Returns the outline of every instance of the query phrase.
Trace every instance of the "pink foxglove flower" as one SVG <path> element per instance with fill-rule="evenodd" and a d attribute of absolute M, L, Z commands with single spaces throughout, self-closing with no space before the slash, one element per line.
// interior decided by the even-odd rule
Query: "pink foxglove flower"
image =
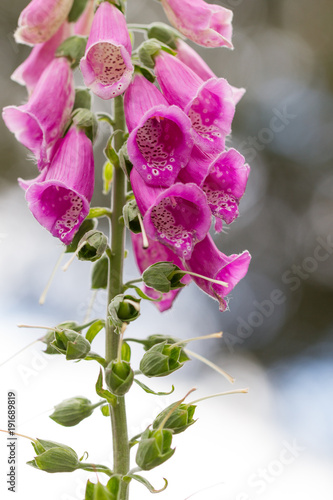
<path fill-rule="evenodd" d="M 232 11 L 221 6 L 213 4 L 209 4 L 202 0 L 161 0 L 162 5 L 169 20 L 181 33 L 194 42 L 205 47 L 214 47 L 225 46 L 229 48 L 234 48 L 231 41 L 232 35 L 232 21 L 233 15 Z"/>
<path fill-rule="evenodd" d="M 219 284 L 210 282 L 201 278 L 191 277 L 201 289 L 219 302 L 219 308 L 222 312 L 226 310 L 227 306 L 227 302 L 225 298 L 242 278 L 246 275 L 250 263 L 251 257 L 248 251 L 245 251 L 241 254 L 237 255 L 235 254 L 228 256 L 219 251 L 209 234 L 205 239 L 196 244 L 190 259 L 184 262 L 185 266 L 187 270 L 209 278 L 227 283 L 226 287 Z"/>
<path fill-rule="evenodd" d="M 141 75 L 136 75 L 126 92 L 124 101 L 125 115 L 130 134 L 127 144 L 128 151 L 131 161 L 146 183 L 152 186 L 162 186 L 167 187 L 173 184 L 179 172 L 188 162 L 193 145 L 193 139 L 191 133 L 191 121 L 180 108 L 174 105 L 170 106 L 159 90 Z"/>
<path fill-rule="evenodd" d="M 125 17 L 118 8 L 105 1 L 99 7 L 94 17 L 90 34 L 86 48 L 85 56 L 81 59 L 80 66 L 86 86 L 90 88 L 95 94 L 103 99 L 111 99 L 123 93 L 130 83 L 133 71 L 133 66 L 131 62 L 131 42 L 127 28 Z"/>
<path fill-rule="evenodd" d="M 185 259 L 189 259 L 195 245 L 205 237 L 209 230 L 211 222 L 211 212 L 207 203 L 206 197 L 202 190 L 196 185 L 192 183 L 187 184 L 177 183 L 166 189 L 161 189 L 149 187 L 142 179 L 135 169 L 131 170 L 131 183 L 133 190 L 140 212 L 144 215 L 143 221 L 148 236 L 152 239 L 160 242 L 167 246 L 179 257 Z"/>
<path fill-rule="evenodd" d="M 230 149 L 220 154 L 210 167 L 209 172 L 202 185 L 202 189 L 206 194 L 208 203 L 216 220 L 215 230 L 219 231 L 222 230 L 222 219 L 229 225 L 239 214 L 238 205 L 245 191 L 250 169 L 249 165 L 245 164 L 245 159 L 239 152 L 234 149 Z"/>
<path fill-rule="evenodd" d="M 59 29 L 48 41 L 36 45 L 32 50 L 30 54 L 27 58 L 14 72 L 11 77 L 11 79 L 20 84 L 26 86 L 29 93 L 30 94 L 35 87 L 40 77 L 45 69 L 52 61 L 54 59 L 56 50 L 63 41 L 71 35 L 71 28 L 69 23 L 64 22 Z"/>
<path fill-rule="evenodd" d="M 223 150 L 225 145 L 225 138 L 231 131 L 231 125 L 235 111 L 235 107 L 232 90 L 226 79 L 211 78 L 205 82 L 188 67 L 175 57 L 161 50 L 155 59 L 155 70 L 158 82 L 162 91 L 169 103 L 181 107 L 191 120 L 195 135 L 194 140 L 202 151 L 212 154 L 217 154 Z"/>
<path fill-rule="evenodd" d="M 176 57 L 180 60 L 200 77 L 203 81 L 207 81 L 211 78 L 216 78 L 216 76 L 211 69 L 195 50 L 182 40 L 178 38 L 176 42 L 177 48 L 177 55 Z M 233 93 L 234 101 L 235 106 L 247 91 L 243 88 L 238 88 L 230 85 Z"/>
<path fill-rule="evenodd" d="M 88 0 L 88 2 L 82 14 L 74 25 L 74 33 L 77 35 L 85 36 L 89 36 L 91 29 L 94 16 L 94 0 Z"/>
<path fill-rule="evenodd" d="M 73 0 L 32 0 L 28 5 L 21 13 L 18 23 L 18 28 L 14 35 L 16 42 L 31 45 L 42 43 L 47 41 L 55 34 L 67 17 L 73 4 Z"/>
<path fill-rule="evenodd" d="M 163 261 L 166 262 L 172 262 L 183 270 L 185 270 L 181 260 L 166 246 L 149 238 L 148 237 L 149 245 L 147 249 L 143 249 L 143 244 L 142 235 L 131 233 L 133 248 L 136 261 L 141 274 L 152 264 Z M 154 303 L 161 312 L 171 308 L 173 302 L 181 289 L 171 290 L 167 293 L 164 293 L 162 300 Z M 155 299 L 160 297 L 160 293 L 155 291 L 155 290 L 144 285 L 144 292 L 150 297 Z M 187 275 L 182 278 L 181 282 L 187 284 L 191 281 L 191 277 Z"/>
<path fill-rule="evenodd" d="M 43 226 L 54 236 L 58 238 L 67 245 L 71 242 L 80 225 L 89 212 L 89 205 L 94 191 L 94 164 L 92 144 L 83 130 L 72 127 L 64 138 L 60 139 L 50 166 L 44 169 L 36 179 L 28 182 L 19 180 L 21 187 L 26 190 L 26 198 L 30 210 L 39 223 Z"/>
<path fill-rule="evenodd" d="M 46 165 L 49 159 L 52 147 L 63 132 L 64 127 L 70 117 L 75 97 L 73 74 L 71 69 L 70 64 L 66 58 L 55 58 L 48 66 L 42 74 L 27 104 L 18 107 L 14 106 L 5 107 L 3 111 L 3 118 L 9 130 L 15 134 L 16 139 L 33 152 L 37 160 L 39 167 L 42 168 Z"/>

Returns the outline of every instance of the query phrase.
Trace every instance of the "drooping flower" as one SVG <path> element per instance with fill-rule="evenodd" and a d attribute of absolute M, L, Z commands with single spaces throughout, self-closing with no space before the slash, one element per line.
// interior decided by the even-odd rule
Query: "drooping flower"
<path fill-rule="evenodd" d="M 216 78 L 216 76 L 212 70 L 196 51 L 185 42 L 178 37 L 176 41 L 177 51 L 177 55 L 176 57 L 180 60 L 200 77 L 203 81 L 207 81 L 211 78 Z M 238 88 L 231 85 L 230 86 L 233 93 L 234 101 L 235 106 L 247 91 L 243 88 Z"/>
<path fill-rule="evenodd" d="M 239 152 L 232 148 L 220 154 L 210 167 L 209 173 L 202 183 L 202 188 L 206 195 L 208 203 L 216 220 L 215 230 L 219 231 L 222 230 L 222 219 L 229 225 L 239 214 L 238 205 L 245 191 L 250 169 L 249 165 L 245 164 L 245 159 Z"/>
<path fill-rule="evenodd" d="M 212 78 L 204 82 L 199 76 L 177 58 L 161 50 L 155 59 L 155 72 L 162 91 L 169 103 L 181 107 L 190 118 L 195 135 L 194 139 L 198 147 L 206 153 L 217 154 L 223 150 L 225 145 L 225 138 L 231 131 L 231 125 L 235 111 L 235 107 L 232 89 L 226 80 L 221 78 Z"/>
<path fill-rule="evenodd" d="M 54 236 L 58 238 L 67 245 L 71 242 L 80 225 L 89 212 L 89 205 L 94 191 L 94 164 L 92 144 L 83 130 L 73 126 L 63 138 L 59 140 L 56 151 L 49 167 L 44 168 L 40 175 L 32 181 L 19 180 L 21 187 L 26 190 L 26 198 L 30 210 L 39 223 L 43 226 Z"/>
<path fill-rule="evenodd" d="M 49 64 L 40 77 L 36 86 L 27 103 L 21 106 L 8 106 L 4 108 L 2 115 L 6 125 L 15 135 L 16 139 L 33 152 L 37 160 L 40 169 L 46 165 L 50 157 L 51 148 L 59 138 L 63 132 L 64 127 L 70 116 L 74 101 L 75 96 L 73 75 L 67 58 L 56 58 Z"/>
<path fill-rule="evenodd" d="M 233 15 L 232 11 L 221 6 L 213 4 L 208 4 L 202 0 L 161 0 L 162 5 L 169 20 L 180 32 L 192 41 L 200 45 L 207 47 L 216 47 L 225 46 L 229 48 L 234 48 L 231 41 L 232 35 L 232 21 Z"/>
<path fill-rule="evenodd" d="M 82 14 L 79 18 L 74 25 L 74 33 L 77 35 L 85 36 L 89 36 L 91 29 L 94 16 L 94 0 L 88 0 L 87 4 Z"/>
<path fill-rule="evenodd" d="M 218 301 L 220 311 L 225 311 L 227 307 L 227 302 L 225 298 L 242 278 L 246 275 L 250 263 L 251 257 L 248 251 L 245 251 L 239 255 L 235 254 L 228 256 L 219 251 L 209 234 L 203 240 L 195 245 L 191 258 L 184 262 L 185 268 L 190 271 L 212 279 L 224 282 L 228 284 L 226 287 L 194 276 L 191 277 L 199 287 L 206 293 Z"/>
<path fill-rule="evenodd" d="M 55 34 L 67 17 L 73 4 L 73 0 L 32 0 L 25 9 L 21 12 L 18 23 L 18 28 L 14 35 L 16 42 L 31 45 L 42 43 L 47 41 Z"/>
<path fill-rule="evenodd" d="M 14 72 L 11 76 L 11 79 L 16 82 L 27 87 L 29 94 L 32 92 L 43 72 L 52 61 L 54 59 L 56 50 L 61 43 L 71 34 L 71 28 L 69 23 L 64 22 L 57 31 L 48 41 L 36 45 L 32 50 L 30 54 L 27 58 Z"/>
<path fill-rule="evenodd" d="M 185 184 L 177 183 L 166 189 L 161 189 L 148 186 L 134 168 L 131 172 L 131 185 L 140 211 L 144 216 L 143 221 L 148 236 L 152 239 L 160 242 L 167 246 L 179 257 L 185 259 L 189 259 L 195 245 L 205 237 L 209 230 L 211 221 L 211 212 L 207 203 L 206 197 L 202 190 L 194 183 Z"/>
<path fill-rule="evenodd" d="M 184 271 L 184 267 L 181 260 L 166 246 L 158 242 L 148 238 L 149 245 L 148 248 L 143 248 L 143 244 L 142 235 L 131 233 L 133 248 L 137 265 L 141 274 L 151 265 L 158 262 L 172 262 Z M 162 312 L 172 307 L 173 302 L 181 289 L 171 290 L 168 292 L 163 294 L 162 300 L 154 303 L 161 312 Z M 144 292 L 150 297 L 156 299 L 160 297 L 160 293 L 156 292 L 155 290 L 144 285 Z M 182 278 L 181 282 L 187 284 L 191 281 L 191 277 L 187 275 Z"/>
<path fill-rule="evenodd" d="M 131 60 L 131 53 L 132 51 L 131 42 L 127 28 L 125 17 L 116 6 L 106 1 L 99 6 L 94 17 L 86 48 L 85 56 L 81 59 L 80 66 L 86 86 L 90 88 L 95 94 L 103 99 L 110 99 L 123 93 L 130 83 L 133 71 L 133 66 Z"/>
<path fill-rule="evenodd" d="M 124 104 L 126 120 L 130 134 L 127 144 L 128 151 L 131 161 L 146 183 L 152 186 L 162 186 L 167 187 L 173 184 L 179 172 L 188 162 L 193 145 L 190 120 L 180 108 L 174 105 L 170 106 L 159 90 L 141 75 L 135 75 L 134 79 L 128 88 L 125 94 Z"/>
<path fill-rule="evenodd" d="M 211 155 L 203 153 L 197 146 L 194 146 L 188 163 L 185 168 L 180 171 L 177 180 L 186 183 L 194 183 L 201 187 L 204 180 L 207 176 L 211 165 L 216 157 Z"/>

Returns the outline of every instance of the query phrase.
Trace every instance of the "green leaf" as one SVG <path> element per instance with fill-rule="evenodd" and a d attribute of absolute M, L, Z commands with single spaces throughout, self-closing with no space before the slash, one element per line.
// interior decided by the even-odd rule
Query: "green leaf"
<path fill-rule="evenodd" d="M 107 144 L 104 150 L 104 153 L 106 157 L 110 162 L 112 165 L 117 166 L 119 165 L 119 159 L 118 155 L 112 145 L 113 135 L 113 133 L 108 140 Z"/>
<path fill-rule="evenodd" d="M 74 0 L 72 7 L 68 15 L 68 22 L 71 23 L 76 22 L 79 18 L 83 12 L 87 4 L 87 0 Z"/>
<path fill-rule="evenodd" d="M 89 90 L 85 88 L 76 88 L 75 91 L 75 99 L 73 107 L 73 111 L 79 108 L 82 108 L 90 110 L 91 108 L 91 94 Z"/>
<path fill-rule="evenodd" d="M 91 281 L 91 287 L 93 290 L 102 289 L 106 289 L 108 282 L 108 271 L 109 261 L 108 257 L 104 254 L 98 261 L 94 263 L 92 270 Z"/>
<path fill-rule="evenodd" d="M 105 321 L 100 319 L 98 320 L 92 324 L 86 333 L 85 338 L 91 343 L 99 332 L 105 327 Z"/>
<path fill-rule="evenodd" d="M 102 217 L 107 216 L 109 217 L 111 214 L 111 210 L 107 209 L 109 208 L 101 207 L 91 207 L 87 216 L 87 219 L 98 218 Z"/>
<path fill-rule="evenodd" d="M 84 130 L 87 137 L 88 137 L 93 143 L 96 137 L 98 129 L 98 122 L 94 113 L 88 109 L 84 108 L 78 108 L 73 111 L 72 116 L 73 123 L 78 127 Z"/>
<path fill-rule="evenodd" d="M 109 405 L 103 405 L 105 406 L 101 406 L 100 409 L 103 415 L 104 416 L 109 417 L 110 415 L 110 410 Z"/>
<path fill-rule="evenodd" d="M 133 479 L 144 485 L 150 492 L 151 493 L 158 493 L 163 491 L 167 488 L 168 484 L 168 482 L 165 477 L 163 479 L 165 483 L 163 487 L 164 488 L 158 489 L 160 490 L 155 489 L 147 479 L 139 475 L 135 474 L 128 474 L 122 478 L 125 480 L 125 482 L 127 478 Z"/>
<path fill-rule="evenodd" d="M 175 389 L 173 385 L 172 386 L 172 390 L 171 388 L 170 392 L 156 392 L 151 389 L 140 381 L 138 379 L 134 378 L 134 382 L 136 382 L 146 393 L 153 394 L 159 396 L 169 395 L 174 392 Z"/>
<path fill-rule="evenodd" d="M 102 369 L 100 369 L 99 375 L 95 386 L 97 394 L 104 399 L 106 399 L 108 403 L 114 406 L 117 404 L 117 400 L 116 396 L 112 395 L 110 391 L 103 389 L 103 380 Z"/>
<path fill-rule="evenodd" d="M 108 194 L 111 188 L 112 181 L 113 177 L 113 165 L 110 161 L 106 161 L 103 167 L 102 177 L 103 181 L 103 193 L 104 195 Z"/>
<path fill-rule="evenodd" d="M 88 361 L 90 360 L 94 360 L 98 362 L 103 368 L 105 368 L 107 364 L 106 360 L 101 356 L 98 354 L 91 351 L 88 356 L 87 355 L 84 359 Z"/>

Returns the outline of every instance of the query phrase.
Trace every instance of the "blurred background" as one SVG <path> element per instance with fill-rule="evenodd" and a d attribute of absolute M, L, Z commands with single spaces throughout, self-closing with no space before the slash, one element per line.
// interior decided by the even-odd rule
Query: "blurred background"
<path fill-rule="evenodd" d="M 198 422 L 185 433 L 176 437 L 177 452 L 171 460 L 147 476 L 156 487 L 161 487 L 163 475 L 170 480 L 169 487 L 158 498 L 231 500 L 280 499 L 331 499 L 333 488 L 332 362 L 333 344 L 333 116 L 332 3 L 328 0 L 227 0 L 222 4 L 234 11 L 234 50 L 196 48 L 218 76 L 225 77 L 233 86 L 246 87 L 247 92 L 237 108 L 230 143 L 241 151 L 252 168 L 248 188 L 240 207 L 241 216 L 216 239 L 217 246 L 227 254 L 249 250 L 252 255 L 251 271 L 232 293 L 227 313 L 219 313 L 217 304 L 192 285 L 181 292 L 172 310 L 161 315 L 151 304 L 143 304 L 141 316 L 128 333 L 141 337 L 154 333 L 170 334 L 183 338 L 224 330 L 223 339 L 195 343 L 190 348 L 208 357 L 236 378 L 235 388 L 249 387 L 249 394 L 229 396 L 200 403 L 197 410 Z M 1 166 L 0 171 L 0 267 L 1 275 L 0 428 L 7 428 L 7 390 L 16 391 L 18 404 L 18 432 L 69 444 L 80 454 L 89 451 L 89 462 L 110 462 L 109 422 L 98 411 L 78 427 L 63 429 L 48 418 L 53 406 L 63 399 L 81 394 L 95 401 L 94 384 L 99 370 L 94 362 L 66 363 L 60 356 L 48 357 L 42 353 L 43 344 L 37 342 L 4 364 L 9 357 L 43 335 L 43 330 L 17 329 L 18 323 L 52 326 L 66 319 L 84 320 L 90 301 L 90 264 L 76 261 L 65 274 L 58 270 L 44 307 L 39 306 L 38 299 L 62 251 L 59 243 L 37 224 L 27 209 L 23 193 L 17 185 L 16 177 L 31 178 L 38 172 L 26 151 L 0 121 Z M 181 397 L 192 387 L 198 388 L 195 398 L 233 388 L 220 375 L 195 360 L 166 380 L 149 381 L 156 390 L 168 390 L 173 382 L 177 392 L 163 398 L 147 395 L 135 387 L 129 401 L 130 435 L 140 433 L 164 407 Z M 51 475 L 31 469 L 24 464 L 34 456 L 29 441 L 20 439 L 18 447 L 17 499 L 82 500 L 87 473 Z M 25 0 L 18 0 L 0 5 L 1 55 L 0 106 L 24 103 L 26 90 L 10 80 L 10 75 L 29 53 L 29 47 L 14 45 L 13 34 Z M 160 5 L 150 0 L 128 1 L 128 21 L 139 23 L 166 20 Z M 96 169 L 97 187 L 93 202 L 97 205 L 109 203 L 101 193 L 102 144 L 107 140 L 107 130 L 102 125 L 96 146 Z M 5 434 L 0 441 L 0 489 L 6 499 L 10 494 L 6 487 L 7 455 Z M 104 317 L 105 293 L 98 292 L 90 317 Z M 129 243 L 129 256 L 126 263 L 126 276 L 130 279 L 138 277 Z M 149 498 L 149 493 L 140 485 L 133 485 L 133 496 L 138 500 Z M 108 110 L 109 103 L 95 99 L 95 108 Z M 103 338 L 97 338 L 94 350 L 103 349 Z M 134 359 L 139 360 L 142 350 L 137 346 L 133 350 Z"/>

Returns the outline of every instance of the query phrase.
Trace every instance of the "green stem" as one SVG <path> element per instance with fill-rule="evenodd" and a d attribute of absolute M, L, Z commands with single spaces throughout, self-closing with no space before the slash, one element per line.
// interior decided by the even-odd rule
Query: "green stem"
<path fill-rule="evenodd" d="M 122 216 L 122 212 L 126 199 L 125 193 L 126 183 L 125 174 L 119 166 L 114 169 L 114 174 L 112 186 L 112 192 L 111 241 L 111 249 L 109 256 L 108 297 L 108 305 L 114 297 L 123 292 L 123 268 L 125 236 L 125 229 Z M 112 429 L 113 443 L 114 473 L 125 475 L 128 473 L 130 465 L 128 436 L 125 403 L 125 398 L 122 396 L 117 398 L 117 403 L 114 407 L 110 405 L 110 412 Z M 117 358 L 117 354 L 120 337 L 107 319 L 106 326 L 106 359 L 107 363 Z M 115 130 L 121 130 L 125 131 L 125 121 L 123 103 L 123 98 L 121 96 L 114 98 L 114 110 Z M 119 151 L 124 141 L 123 134 L 116 134 L 114 138 L 115 151 Z M 119 500 L 128 500 L 128 483 L 123 482 Z"/>

